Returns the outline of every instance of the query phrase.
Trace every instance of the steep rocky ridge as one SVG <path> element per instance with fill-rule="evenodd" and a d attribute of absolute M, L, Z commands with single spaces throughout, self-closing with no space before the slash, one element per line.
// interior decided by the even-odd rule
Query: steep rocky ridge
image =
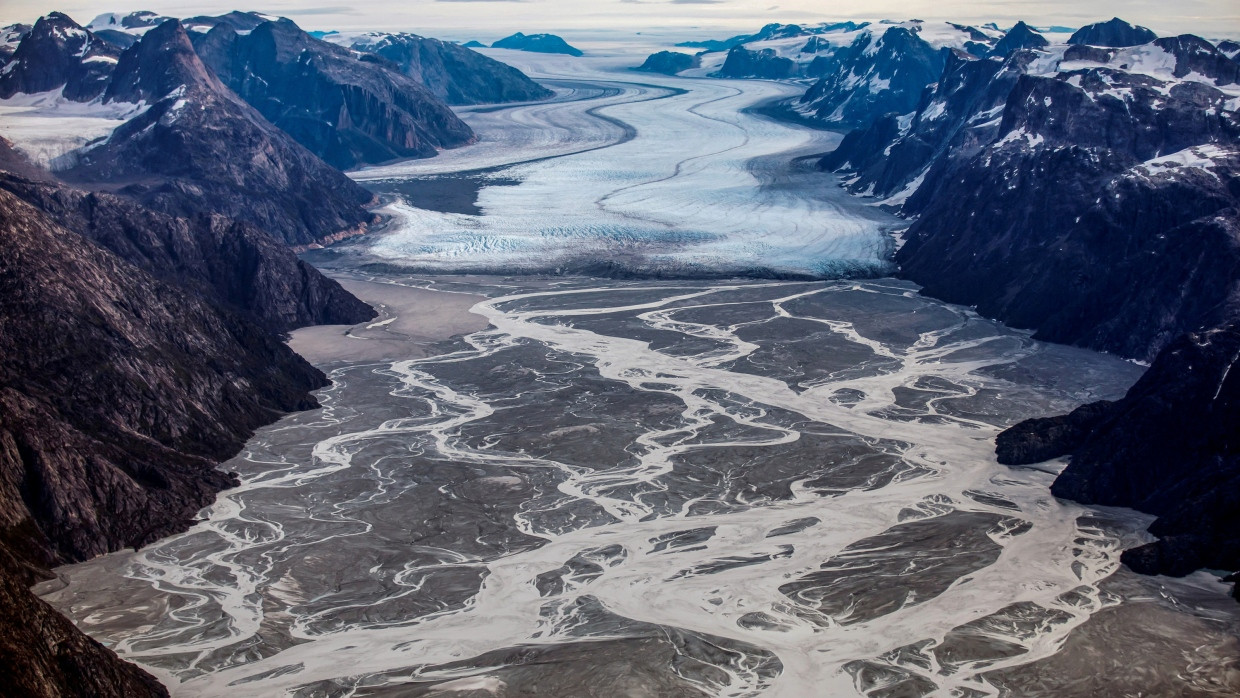
<path fill-rule="evenodd" d="M 98 38 L 62 13 L 54 12 L 39 19 L 29 31 L 22 33 L 11 57 L 0 72 L 0 98 L 7 99 L 18 93 L 40 93 L 61 89 L 64 98 L 73 101 L 88 101 L 103 94 L 121 51 L 113 45 Z"/>
<path fill-rule="evenodd" d="M 360 61 L 351 50 L 312 37 L 288 20 L 264 21 L 242 34 L 223 21 L 205 34 L 194 32 L 194 48 L 205 64 L 230 89 L 259 111 L 266 119 L 333 166 L 344 169 L 402 158 L 434 156 L 439 148 L 456 147 L 473 141 L 473 133 L 451 110 L 419 82 L 399 71 L 393 64 L 364 53 Z"/>
<path fill-rule="evenodd" d="M 808 90 L 801 100 L 804 109 L 825 124 L 835 127 L 854 127 L 867 124 L 878 116 L 889 113 L 905 114 L 914 108 L 926 86 L 934 82 L 943 70 L 946 54 L 925 41 L 911 28 L 895 26 L 880 32 L 864 31 L 848 46 L 834 53 L 814 70 L 823 77 Z"/>
<path fill-rule="evenodd" d="M 279 333 L 312 324 L 354 324 L 374 317 L 374 310 L 296 256 L 290 249 L 253 226 L 208 213 L 182 219 L 147 209 L 129 200 L 102 192 L 85 192 L 0 171 L 0 186 L 41 210 L 61 226 L 90 239 L 139 268 L 168 283 L 185 286 L 213 302 L 240 313 L 271 332 Z"/>
<path fill-rule="evenodd" d="M 0 188 L 0 559 L 0 594 L 6 597 L 5 631 L 0 661 L 7 688 L 35 695 L 166 695 L 157 684 L 72 628 L 24 589 L 45 567 L 147 542 L 184 528 L 218 491 L 235 483 L 233 477 L 216 469 L 215 463 L 234 454 L 255 429 L 288 411 L 315 407 L 310 391 L 327 383 L 323 375 L 290 351 L 277 337 L 239 315 L 156 278 L 64 227 L 8 190 Z"/>
<path fill-rule="evenodd" d="M 553 93 L 532 80 L 519 70 L 461 45 L 407 33 L 371 33 L 351 38 L 345 45 L 353 50 L 370 53 L 392 62 L 406 75 L 414 79 L 449 105 L 463 105 L 532 101 L 550 98 Z M 333 41 L 333 37 L 326 35 L 325 40 Z"/>
<path fill-rule="evenodd" d="M 180 23 L 170 20 L 151 30 L 122 54 L 104 97 L 105 102 L 148 103 L 149 108 L 117 127 L 109 137 L 80 151 L 75 163 L 58 173 L 63 178 L 96 189 L 109 189 L 128 195 L 147 206 L 175 216 L 190 217 L 208 211 L 253 224 L 291 245 L 310 245 L 351 231 L 358 232 L 373 217 L 362 208 L 373 197 L 343 174 L 324 163 L 227 89 L 201 62 Z"/>

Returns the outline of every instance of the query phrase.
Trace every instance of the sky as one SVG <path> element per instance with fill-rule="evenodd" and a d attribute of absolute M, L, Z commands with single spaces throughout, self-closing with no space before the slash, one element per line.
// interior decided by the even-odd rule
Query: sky
<path fill-rule="evenodd" d="M 1240 38 L 1240 0 L 1064 0 L 1050 0 L 1036 3 L 1011 0 L 868 0 L 864 2 L 821 0 L 382 0 L 332 5 L 333 0 L 253 0 L 253 6 L 242 0 L 65 0 L 56 3 L 34 0 L 0 0 L 0 24 L 28 22 L 54 9 L 65 12 L 83 25 L 102 12 L 146 9 L 176 17 L 218 13 L 234 9 L 255 10 L 289 17 L 306 29 L 410 31 L 439 38 L 492 40 L 516 31 L 560 33 L 571 41 L 574 32 L 595 34 L 596 30 L 682 32 L 688 36 L 751 32 L 768 22 L 816 22 L 836 20 L 917 19 L 976 23 L 995 22 L 1004 28 L 1022 19 L 1036 26 L 1061 25 L 1073 27 L 1118 16 L 1164 34 L 1194 33 L 1211 38 Z"/>

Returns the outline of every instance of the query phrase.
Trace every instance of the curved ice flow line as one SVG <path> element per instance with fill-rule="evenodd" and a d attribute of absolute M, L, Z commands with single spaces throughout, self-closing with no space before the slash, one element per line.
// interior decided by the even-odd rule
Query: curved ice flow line
<path fill-rule="evenodd" d="M 685 528 L 716 526 L 719 531 L 699 554 L 679 553 L 678 565 L 686 569 L 748 546 L 762 547 L 764 533 L 783 522 L 827 504 L 800 489 L 793 500 L 726 514 L 686 517 L 685 512 L 644 522 L 645 507 L 610 506 L 619 523 L 558 534 L 539 530 L 526 520 L 523 529 L 548 541 L 543 548 L 484 563 L 490 573 L 481 592 L 466 606 L 419 619 L 410 625 L 384 628 L 356 627 L 324 635 L 298 631 L 308 643 L 287 649 L 273 657 L 185 682 L 177 693 L 218 693 L 231 681 L 328 655 L 333 666 L 345 661 L 361 675 L 405 666 L 444 663 L 512 644 L 556 641 L 571 623 L 571 615 L 540 618 L 546 604 L 530 583 L 533 576 L 580 552 L 615 543 L 624 545 L 628 559 L 590 582 L 574 583 L 557 601 L 588 593 L 618 615 L 739 640 L 775 651 L 784 667 L 770 693 L 788 695 L 828 685 L 842 696 L 854 689 L 839 668 L 846 660 L 878 655 L 915 637 L 941 638 L 954 626 L 1013 601 L 1010 578 L 1028 577 L 1027 560 L 1049 560 L 1036 589 L 1022 590 L 1021 598 L 1070 612 L 1074 620 L 1025 641 L 1029 654 L 993 666 L 1023 663 L 1054 652 L 1067 630 L 1101 605 L 1090 585 L 1115 567 L 1113 543 L 1074 524 L 1078 509 L 1035 500 L 1023 514 L 1041 516 L 1034 530 L 1049 529 L 1051 541 L 1079 535 L 1100 541 L 1078 573 L 1070 571 L 1075 558 L 1059 550 L 1046 550 L 1033 532 L 1001 539 L 1005 552 L 995 564 L 955 584 L 948 592 L 921 605 L 854 626 L 809 624 L 775 587 L 811 570 L 854 540 L 879 533 L 895 523 L 895 513 L 909 504 L 949 494 L 955 507 L 1006 514 L 1011 512 L 972 502 L 961 493 L 978 485 L 989 487 L 988 428 L 900 424 L 900 432 L 916 434 L 906 456 L 935 470 L 934 475 L 897 481 L 878 490 L 850 493 L 829 502 L 831 523 L 850 535 L 797 538 L 795 553 L 778 563 L 783 572 L 750 579 L 731 571 L 666 580 L 666 559 L 645 551 L 652 537 Z M 464 361 L 532 339 L 588 359 L 605 375 L 641 390 L 651 374 L 677 386 L 670 392 L 685 397 L 699 387 L 722 387 L 761 403 L 782 407 L 877 440 L 886 440 L 890 422 L 836 406 L 824 397 L 800 402 L 782 382 L 718 370 L 720 356 L 670 357 L 649 350 L 643 343 L 532 321 L 540 317 L 601 315 L 621 308 L 509 312 L 497 308 L 510 301 L 584 292 L 574 290 L 505 296 L 477 306 L 497 327 L 469 338 L 474 350 L 392 366 L 404 385 L 397 392 L 430 391 L 452 416 L 442 426 L 386 424 L 376 429 L 337 437 L 315 447 L 316 461 L 307 472 L 281 474 L 242 486 L 248 489 L 308 480 L 349 465 L 342 445 L 403 429 L 427 429 L 444 453 L 468 462 L 489 458 L 521 464 L 529 459 L 468 449 L 450 433 L 488 409 L 485 403 L 440 385 L 417 367 L 440 361 Z M 882 395 L 911 367 L 929 364 L 960 345 L 940 345 L 946 330 L 924 334 L 899 371 L 851 382 Z M 229 550 L 211 561 L 227 566 L 227 554 L 256 541 L 227 534 L 225 524 L 244 514 L 233 491 L 212 514 L 211 529 L 228 538 Z M 225 611 L 231 613 L 235 631 L 215 646 L 225 646 L 245 635 L 262 609 L 247 607 L 247 597 L 223 594 Z M 266 694 L 286 690 L 333 673 L 319 666 L 245 685 Z M 623 306 L 626 310 L 649 310 L 653 326 L 670 329 L 658 308 L 736 287 L 720 286 L 705 291 L 676 294 L 653 302 Z M 560 492 L 597 501 L 589 489 L 591 474 L 543 460 L 543 467 L 560 467 L 567 476 Z M 735 619 L 759 609 L 783 622 L 786 632 L 745 631 Z M 763 686 L 763 680 L 733 668 L 729 686 L 713 686 L 718 695 L 746 695 Z M 483 616 L 496 637 L 470 643 L 459 638 Z M 1066 608 L 1056 596 L 1079 585 L 1088 590 L 1083 606 Z M 934 676 L 934 681 L 985 690 L 985 685 L 970 681 L 967 667 L 952 677 Z M 938 371 L 969 383 L 969 372 L 988 362 L 971 362 Z M 203 650 L 204 644 L 193 641 L 154 652 L 160 654 Z M 722 600 L 718 608 L 693 605 L 714 594 Z M 411 631 L 421 640 L 398 651 L 391 649 L 410 638 Z M 770 302 L 788 316 L 781 304 L 819 289 Z M 685 412 L 711 408 L 707 402 L 689 402 Z M 423 671 L 421 676 L 446 678 L 454 672 Z M 948 461 L 970 462 L 982 466 L 960 470 Z M 972 601 L 971 613 L 961 618 L 960 602 Z M 859 336 L 849 327 L 831 327 L 846 337 Z M 738 338 L 733 356 L 750 351 Z M 716 415 L 734 417 L 724 406 L 714 405 Z M 132 643 L 120 648 L 137 659 L 150 654 L 128 651 Z M 658 448 L 657 438 L 644 441 L 646 448 Z M 205 582 L 190 578 L 188 591 Z M 633 583 L 647 591 L 634 594 Z"/>

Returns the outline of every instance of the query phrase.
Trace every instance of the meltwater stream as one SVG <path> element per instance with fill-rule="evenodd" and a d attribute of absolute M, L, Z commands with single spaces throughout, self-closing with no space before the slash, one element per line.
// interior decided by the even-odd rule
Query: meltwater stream
<path fill-rule="evenodd" d="M 70 584 L 46 597 L 119 653 L 156 671 L 178 696 L 373 695 L 732 696 L 997 695 L 1004 684 L 995 677 L 1057 654 L 1071 631 L 1122 599 L 1099 585 L 1117 570 L 1120 536 L 1142 524 L 1112 512 L 1112 520 L 1049 496 L 1050 473 L 996 465 L 992 437 L 1014 420 L 1121 393 L 1139 369 L 1093 352 L 1039 343 L 963 309 L 920 297 L 903 282 L 727 283 L 525 282 L 439 279 L 433 283 L 490 295 L 475 307 L 492 325 L 425 359 L 335 366 L 322 411 L 294 415 L 263 431 L 227 466 L 243 477 L 193 529 L 137 552 L 112 555 L 62 570 Z"/>

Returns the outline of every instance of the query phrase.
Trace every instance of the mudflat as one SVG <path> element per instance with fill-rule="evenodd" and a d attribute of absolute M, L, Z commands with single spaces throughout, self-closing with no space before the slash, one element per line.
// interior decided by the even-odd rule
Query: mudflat
<path fill-rule="evenodd" d="M 379 314 L 374 320 L 354 325 L 332 325 L 303 328 L 293 332 L 289 344 L 292 349 L 316 366 L 336 362 L 354 362 L 406 358 L 420 358 L 433 354 L 432 345 L 452 337 L 485 329 L 489 323 L 484 317 L 470 312 L 471 308 L 486 297 L 471 294 L 433 290 L 387 282 L 377 282 L 339 276 L 335 278 L 347 290 L 374 307 Z"/>

